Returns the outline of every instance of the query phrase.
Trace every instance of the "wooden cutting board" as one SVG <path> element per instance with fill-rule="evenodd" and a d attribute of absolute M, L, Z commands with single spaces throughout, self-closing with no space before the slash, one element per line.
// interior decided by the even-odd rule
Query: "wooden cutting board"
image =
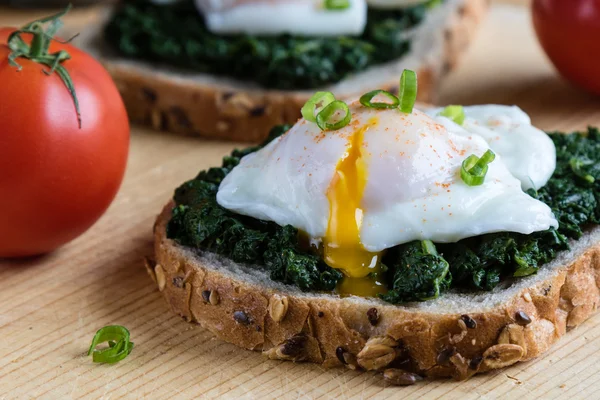
<path fill-rule="evenodd" d="M 134 127 L 132 134 L 131 156 L 125 182 L 109 212 L 86 234 L 54 254 L 24 261 L 0 261 L 0 398 L 154 398 L 294 398 L 303 399 L 354 398 L 440 398 L 447 399 L 496 398 L 600 398 L 600 392 L 600 316 L 594 317 L 564 337 L 542 358 L 474 378 L 465 382 L 441 381 L 426 382 L 405 388 L 385 387 L 378 375 L 341 369 L 325 370 L 317 366 L 265 360 L 260 354 L 243 350 L 215 339 L 204 329 L 186 323 L 172 314 L 143 269 L 142 258 L 152 253 L 151 230 L 154 217 L 179 183 L 194 176 L 198 170 L 217 164 L 234 145 L 164 135 Z M 572 130 L 600 124 L 600 100 L 571 87 L 558 78 L 537 45 L 526 8 L 495 4 L 480 34 L 460 68 L 445 83 L 439 102 L 468 104 L 480 102 L 518 104 L 530 114 L 537 125 L 546 129 Z M 85 353 L 96 330 L 108 324 L 121 324 L 129 328 L 136 346 L 130 357 L 116 365 L 94 365 Z M 0 8 L 0 24 L 20 24 L 39 14 L 9 11 Z M 90 13 L 84 12 L 78 16 L 80 20 Z"/>

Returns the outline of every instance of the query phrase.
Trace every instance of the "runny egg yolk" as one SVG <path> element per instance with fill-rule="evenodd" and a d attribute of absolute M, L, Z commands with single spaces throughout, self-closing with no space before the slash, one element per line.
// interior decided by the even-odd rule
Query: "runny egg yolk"
<path fill-rule="evenodd" d="M 363 126 L 355 131 L 349 140 L 349 145 L 345 155 L 338 163 L 334 176 L 330 184 L 327 194 L 330 205 L 330 213 L 327 231 L 323 241 L 324 260 L 331 267 L 342 270 L 346 276 L 338 286 L 338 292 L 345 294 L 351 294 L 365 296 L 373 296 L 384 291 L 384 286 L 376 281 L 370 273 L 380 273 L 380 253 L 367 251 L 363 246 L 360 240 L 360 228 L 362 223 L 363 211 L 360 206 L 367 180 L 367 168 L 363 148 L 364 133 L 370 128 L 378 124 L 377 118 L 373 117 Z"/>

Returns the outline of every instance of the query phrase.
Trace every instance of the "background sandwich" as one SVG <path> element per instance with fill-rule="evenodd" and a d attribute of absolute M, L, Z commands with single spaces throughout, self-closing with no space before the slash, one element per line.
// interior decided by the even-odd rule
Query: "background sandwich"
<path fill-rule="evenodd" d="M 316 89 L 327 90 L 342 98 L 360 94 L 368 88 L 379 87 L 394 92 L 398 90 L 397 77 L 405 67 L 418 71 L 420 81 L 419 100 L 433 101 L 441 77 L 454 67 L 473 36 L 487 6 L 485 0 L 404 1 L 360 0 L 294 1 L 239 1 L 219 2 L 185 0 L 174 2 L 135 0 L 125 3 L 108 16 L 101 28 L 84 39 L 83 46 L 93 51 L 101 58 L 120 89 L 131 119 L 161 130 L 213 138 L 252 141 L 262 140 L 273 125 L 294 122 L 299 116 L 298 110 Z"/>

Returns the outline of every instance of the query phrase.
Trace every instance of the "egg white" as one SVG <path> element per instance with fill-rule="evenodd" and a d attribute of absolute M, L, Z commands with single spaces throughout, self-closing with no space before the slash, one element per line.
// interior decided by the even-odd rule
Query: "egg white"
<path fill-rule="evenodd" d="M 385 9 L 397 9 L 409 7 L 428 2 L 426 0 L 366 0 L 369 7 Z"/>
<path fill-rule="evenodd" d="M 541 130 L 531 125 L 531 121 L 528 115 L 516 106 L 492 105 L 481 105 L 464 107 L 466 117 L 462 127 L 468 134 L 476 134 L 485 139 L 490 147 L 496 154 L 500 154 L 509 171 L 520 181 L 524 190 L 532 188 L 538 189 L 545 185 L 553 173 L 556 166 L 556 152 L 552 140 Z M 438 115 L 442 108 L 435 108 L 426 111 L 427 114 L 434 117 Z M 446 126 L 456 125 L 452 121 L 446 118 L 441 118 L 440 121 Z M 451 128 L 460 133 L 460 129 L 455 126 Z"/>
<path fill-rule="evenodd" d="M 361 151 L 367 165 L 367 180 L 361 202 L 362 218 L 359 241 L 366 250 L 375 252 L 417 239 L 427 239 L 437 242 L 454 242 L 464 238 L 486 233 L 506 231 L 526 234 L 558 226 L 557 222 L 548 206 L 523 192 L 520 181 L 512 175 L 501 153 L 491 163 L 483 186 L 467 186 L 460 177 L 461 162 L 470 154 L 480 156 L 490 147 L 484 138 L 432 113 L 433 118 L 420 111 L 404 114 L 397 110 L 377 110 L 364 107 L 356 100 L 350 104 L 352 123 L 337 131 L 322 132 L 317 125 L 302 119 L 287 133 L 256 153 L 248 155 L 221 183 L 217 196 L 220 205 L 235 212 L 284 225 L 290 224 L 315 238 L 326 236 L 330 210 L 327 193 L 339 162 L 345 155 L 354 132 L 375 119 L 377 123 L 365 131 Z M 506 141 L 514 140 L 507 134 Z M 466 108 L 467 115 L 473 114 Z"/>
<path fill-rule="evenodd" d="M 222 34 L 230 34 L 239 33 L 263 35 L 276 35 L 284 33 L 315 36 L 356 35 L 363 33 L 366 21 L 367 6 L 365 0 L 349 0 L 350 4 L 348 8 L 340 10 L 329 10 L 324 8 L 323 0 L 260 1 L 238 1 L 237 4 L 226 7 L 221 2 L 208 0 L 196 0 L 197 8 L 203 13 L 208 28 L 211 32 Z"/>

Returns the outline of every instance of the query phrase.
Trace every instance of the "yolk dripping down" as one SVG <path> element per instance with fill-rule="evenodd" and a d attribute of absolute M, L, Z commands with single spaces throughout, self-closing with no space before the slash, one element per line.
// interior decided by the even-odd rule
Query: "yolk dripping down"
<path fill-rule="evenodd" d="M 355 132 L 350 139 L 350 144 L 345 155 L 339 162 L 327 193 L 330 205 L 330 213 L 326 235 L 323 239 L 325 262 L 331 267 L 342 270 L 346 276 L 338 286 L 338 291 L 343 294 L 351 294 L 363 296 L 373 296 L 384 291 L 384 286 L 367 275 L 380 272 L 380 253 L 376 253 L 365 250 L 360 241 L 360 230 L 363 214 L 361 203 L 367 180 L 367 169 L 366 162 L 362 153 L 362 146 L 365 132 L 371 127 L 377 125 L 377 118 L 373 117 L 367 123 Z"/>

